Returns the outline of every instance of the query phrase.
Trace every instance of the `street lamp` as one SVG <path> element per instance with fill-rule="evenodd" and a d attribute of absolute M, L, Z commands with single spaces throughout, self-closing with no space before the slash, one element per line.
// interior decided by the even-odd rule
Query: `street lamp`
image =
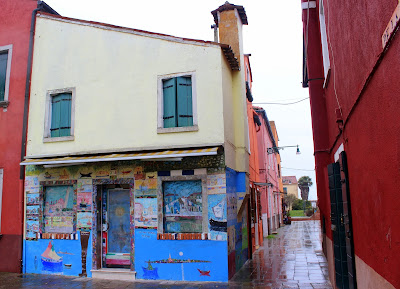
<path fill-rule="evenodd" d="M 301 154 L 300 150 L 299 149 L 299 145 L 294 145 L 292 146 L 287 146 L 273 147 L 267 148 L 267 154 L 272 154 L 279 151 L 279 150 L 283 150 L 284 148 L 291 147 L 295 147 L 297 148 L 296 153 L 297 155 Z"/>

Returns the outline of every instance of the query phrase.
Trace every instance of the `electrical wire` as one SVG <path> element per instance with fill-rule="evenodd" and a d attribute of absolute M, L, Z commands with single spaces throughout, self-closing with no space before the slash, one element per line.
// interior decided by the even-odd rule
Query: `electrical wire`
<path fill-rule="evenodd" d="M 306 97 L 306 98 L 299 100 L 295 102 L 287 103 L 282 103 L 272 102 L 268 102 L 252 103 L 255 104 L 265 104 L 280 105 L 289 105 L 296 104 L 303 101 L 307 99 L 309 99 L 309 97 Z"/>
<path fill-rule="evenodd" d="M 283 169 L 295 170 L 302 171 L 315 171 L 315 169 L 309 170 L 311 169 L 304 169 L 294 168 L 280 167 Z"/>

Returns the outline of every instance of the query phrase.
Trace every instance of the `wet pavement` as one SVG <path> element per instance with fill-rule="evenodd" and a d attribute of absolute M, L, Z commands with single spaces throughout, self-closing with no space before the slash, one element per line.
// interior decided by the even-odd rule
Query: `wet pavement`
<path fill-rule="evenodd" d="M 29 288 L 52 289 L 64 288 L 79 289 L 113 289 L 178 288 L 182 289 L 197 288 L 231 288 L 235 289 L 244 288 L 261 288 L 265 289 L 286 288 L 301 288 L 305 289 L 312 288 L 325 289 L 332 288 L 328 279 L 328 267 L 322 251 L 320 237 L 320 226 L 319 221 L 298 221 L 279 229 L 279 233 L 270 239 L 264 239 L 264 245 L 255 252 L 252 260 L 248 261 L 238 273 L 227 283 L 196 282 L 148 281 L 139 281 L 131 282 L 102 280 L 87 278 L 68 277 L 64 276 L 24 274 L 6 273 L 0 273 L 0 289 Z"/>

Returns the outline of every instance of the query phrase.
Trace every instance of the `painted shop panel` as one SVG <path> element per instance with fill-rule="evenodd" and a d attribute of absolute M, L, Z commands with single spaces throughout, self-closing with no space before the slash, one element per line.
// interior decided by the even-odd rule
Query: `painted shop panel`
<path fill-rule="evenodd" d="M 135 229 L 135 240 L 136 254 L 135 258 L 137 277 L 139 279 L 182 280 L 189 281 L 228 281 L 228 266 L 227 243 L 207 240 L 157 240 L 157 230 L 151 229 Z"/>
<path fill-rule="evenodd" d="M 82 273 L 86 273 L 88 277 L 91 277 L 91 271 L 92 256 L 91 249 L 87 250 L 87 244 L 91 242 L 91 235 L 87 240 L 86 244 L 82 244 L 83 240 L 78 232 L 77 236 L 78 240 L 41 239 L 33 241 L 29 240 L 24 241 L 25 251 L 24 261 L 26 273 L 45 274 L 52 274 L 72 276 L 82 276 Z"/>

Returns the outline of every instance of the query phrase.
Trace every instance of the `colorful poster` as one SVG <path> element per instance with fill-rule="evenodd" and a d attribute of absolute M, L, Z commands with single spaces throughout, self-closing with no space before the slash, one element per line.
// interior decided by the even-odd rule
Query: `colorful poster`
<path fill-rule="evenodd" d="M 134 169 L 131 167 L 122 167 L 118 169 L 117 178 L 134 178 Z"/>
<path fill-rule="evenodd" d="M 78 192 L 77 195 L 77 209 L 80 210 L 87 211 L 91 211 L 92 197 L 92 193 L 90 192 Z"/>
<path fill-rule="evenodd" d="M 45 202 L 44 207 L 45 233 L 73 233 L 73 213 L 74 191 L 73 186 L 69 185 L 65 185 L 63 186 L 50 186 L 45 188 L 45 194 L 44 198 Z"/>
<path fill-rule="evenodd" d="M 135 190 L 135 195 L 136 197 L 145 196 L 152 196 L 156 197 L 157 195 L 157 179 L 146 179 L 144 180 L 135 180 L 134 186 Z"/>
<path fill-rule="evenodd" d="M 26 209 L 26 214 L 29 215 L 38 215 L 39 209 L 39 205 L 34 205 L 30 206 L 27 206 Z"/>
<path fill-rule="evenodd" d="M 92 176 L 94 177 L 92 178 L 99 179 L 110 178 L 110 176 L 111 164 L 107 162 L 108 163 L 101 164 L 97 164 L 99 165 L 94 166 L 94 172 Z"/>
<path fill-rule="evenodd" d="M 77 229 L 91 229 L 92 225 L 92 216 L 91 212 L 78 212 L 77 215 Z"/>
<path fill-rule="evenodd" d="M 163 183 L 164 213 L 164 228 L 166 233 L 180 233 L 187 232 L 194 233 L 192 232 L 201 233 L 202 231 L 202 213 L 203 209 L 202 198 L 202 187 L 201 180 L 196 180 L 194 181 L 169 181 Z"/>
<path fill-rule="evenodd" d="M 227 240 L 227 209 L 226 194 L 219 194 L 215 195 L 208 195 L 208 210 L 209 230 L 212 240 Z"/>
<path fill-rule="evenodd" d="M 30 193 L 39 193 L 40 191 L 40 187 L 25 187 L 25 193 L 29 194 Z"/>
<path fill-rule="evenodd" d="M 217 174 L 215 175 L 207 175 L 207 186 L 209 187 L 226 186 L 226 179 L 225 174 Z"/>
<path fill-rule="evenodd" d="M 157 219 L 157 198 L 136 198 L 135 201 L 135 227 L 140 228 L 157 228 L 158 224 Z"/>
<path fill-rule="evenodd" d="M 34 177 L 30 176 L 26 176 L 25 179 L 25 187 L 39 187 L 39 178 L 35 176 Z"/>
<path fill-rule="evenodd" d="M 31 193 L 26 195 L 26 199 L 27 205 L 39 205 L 39 193 Z"/>
<path fill-rule="evenodd" d="M 39 221 L 29 220 L 27 220 L 26 223 L 26 229 L 27 231 L 38 232 L 39 230 Z"/>

